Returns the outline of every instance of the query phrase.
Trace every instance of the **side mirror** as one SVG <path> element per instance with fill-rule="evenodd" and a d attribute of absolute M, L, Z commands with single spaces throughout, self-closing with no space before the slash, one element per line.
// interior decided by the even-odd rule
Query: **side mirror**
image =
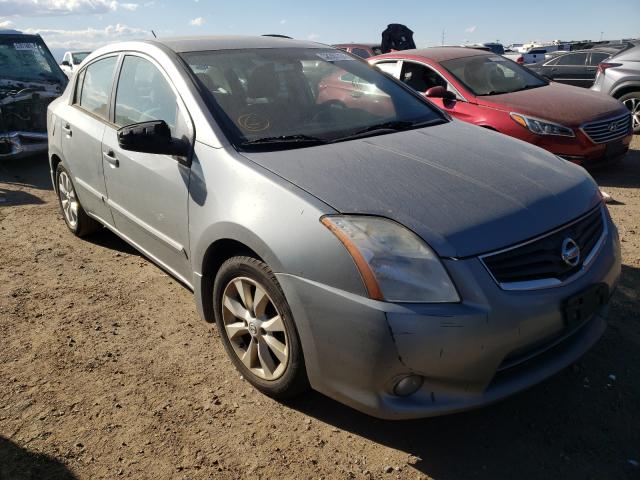
<path fill-rule="evenodd" d="M 436 86 L 428 89 L 425 93 L 426 97 L 435 98 L 442 98 L 446 100 L 455 100 L 456 96 L 453 92 L 449 91 L 444 87 L 440 86 Z"/>
<path fill-rule="evenodd" d="M 71 66 L 69 62 L 70 61 L 64 60 L 63 60 L 61 64 L 63 66 L 71 67 L 69 66 Z"/>
<path fill-rule="evenodd" d="M 162 120 L 137 123 L 120 128 L 117 132 L 119 146 L 124 150 L 146 153 L 167 155 L 184 157 L 188 155 L 190 151 L 190 146 L 186 141 L 172 139 L 170 129 L 166 122 Z"/>

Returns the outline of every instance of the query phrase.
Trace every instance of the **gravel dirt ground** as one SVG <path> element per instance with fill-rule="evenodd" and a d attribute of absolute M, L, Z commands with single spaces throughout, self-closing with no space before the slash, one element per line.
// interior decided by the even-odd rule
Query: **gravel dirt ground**
<path fill-rule="evenodd" d="M 0 163 L 0 479 L 104 479 L 313 478 L 556 479 L 640 479 L 640 138 L 635 137 L 632 150 L 621 164 L 595 177 L 615 201 L 609 206 L 622 238 L 624 264 L 620 286 L 613 299 L 609 328 L 601 341 L 579 363 L 538 386 L 495 405 L 467 413 L 418 421 L 388 422 L 367 417 L 313 392 L 287 405 L 262 396 L 241 379 L 226 356 L 215 329 L 198 318 L 191 292 L 106 230 L 81 241 L 65 228 L 49 181 L 46 157 Z"/>

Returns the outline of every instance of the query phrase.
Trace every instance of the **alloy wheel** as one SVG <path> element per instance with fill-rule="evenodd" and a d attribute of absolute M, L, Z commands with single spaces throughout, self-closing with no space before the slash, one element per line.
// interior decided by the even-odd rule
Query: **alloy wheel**
<path fill-rule="evenodd" d="M 58 191 L 63 213 L 67 222 L 73 230 L 76 228 L 78 223 L 78 214 L 79 204 L 71 181 L 66 171 L 61 171 L 58 177 Z"/>
<path fill-rule="evenodd" d="M 225 288 L 222 297 L 222 315 L 226 334 L 235 353 L 248 370 L 261 379 L 270 381 L 279 378 L 286 370 L 289 360 L 289 338 L 284 321 L 272 300 L 261 285 L 248 277 L 238 277 L 231 280 Z"/>
<path fill-rule="evenodd" d="M 640 98 L 629 98 L 623 101 L 624 104 L 628 109 L 631 113 L 633 122 L 633 127 L 635 131 L 640 125 Z"/>

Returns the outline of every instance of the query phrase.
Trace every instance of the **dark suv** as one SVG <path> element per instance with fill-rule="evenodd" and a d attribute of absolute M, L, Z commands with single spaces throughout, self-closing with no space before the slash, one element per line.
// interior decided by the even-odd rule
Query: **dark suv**
<path fill-rule="evenodd" d="M 68 81 L 40 36 L 24 34 L 14 30 L 0 30 L 0 159 L 15 158 L 47 151 L 47 138 L 46 111 L 50 102 L 61 95 Z"/>

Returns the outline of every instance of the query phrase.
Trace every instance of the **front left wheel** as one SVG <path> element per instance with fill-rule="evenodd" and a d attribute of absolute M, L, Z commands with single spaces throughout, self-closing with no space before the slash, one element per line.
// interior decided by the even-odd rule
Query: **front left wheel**
<path fill-rule="evenodd" d="M 294 397 L 308 388 L 308 384 L 302 348 L 289 306 L 273 272 L 265 263 L 255 258 L 244 256 L 236 256 L 223 263 L 214 281 L 213 295 L 216 323 L 226 350 L 237 369 L 257 389 L 274 398 L 282 399 Z"/>

